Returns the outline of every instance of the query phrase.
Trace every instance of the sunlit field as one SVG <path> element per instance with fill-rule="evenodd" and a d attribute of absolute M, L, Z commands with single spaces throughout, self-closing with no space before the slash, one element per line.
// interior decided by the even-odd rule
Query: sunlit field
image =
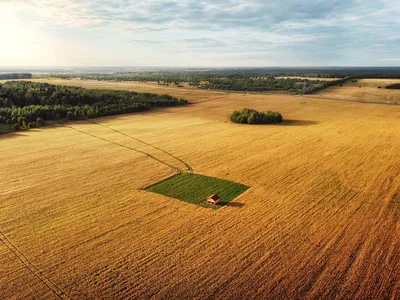
<path fill-rule="evenodd" d="M 165 93 L 190 100 L 190 105 L 152 110 L 148 112 L 92 119 L 96 122 L 78 121 L 0 136 L 0 218 L 2 243 L 0 249 L 0 298 L 35 299 L 71 298 L 75 299 L 192 298 L 247 299 L 256 297 L 263 299 L 307 298 L 400 299 L 400 106 L 358 103 L 309 98 L 303 104 L 300 97 L 285 95 L 254 95 L 168 87 L 142 83 L 85 81 L 52 79 L 47 81 L 57 84 Z M 147 191 L 146 188 L 179 173 L 193 173 L 247 185 L 250 189 L 220 209 L 210 209 Z M 234 124 L 229 121 L 230 113 L 245 108 L 278 111 L 284 116 L 284 123 L 257 126 Z M 355 90 L 366 90 L 364 99 L 390 94 L 366 80 L 331 88 L 317 95 L 358 98 Z M 400 99 L 392 94 L 391 102 Z"/>
<path fill-rule="evenodd" d="M 400 90 L 390 89 L 385 89 L 386 86 L 392 84 L 396 83 L 400 83 L 400 79 L 356 79 L 346 82 L 342 87 L 338 86 L 330 87 L 319 92 L 311 96 L 323 97 L 337 99 L 345 99 L 354 101 L 373 102 L 377 102 L 389 104 L 395 103 L 400 105 Z"/>

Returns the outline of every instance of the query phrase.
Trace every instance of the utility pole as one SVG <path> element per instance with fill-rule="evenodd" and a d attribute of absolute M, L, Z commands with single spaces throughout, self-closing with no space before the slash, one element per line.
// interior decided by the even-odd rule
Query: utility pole
<path fill-rule="evenodd" d="M 303 88 L 302 93 L 301 102 L 299 103 L 305 103 L 304 98 L 305 93 L 306 89 L 306 80 L 304 80 Z"/>

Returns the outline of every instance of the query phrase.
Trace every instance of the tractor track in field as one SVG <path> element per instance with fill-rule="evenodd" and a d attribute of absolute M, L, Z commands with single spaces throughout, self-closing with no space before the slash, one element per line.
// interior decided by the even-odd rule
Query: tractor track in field
<path fill-rule="evenodd" d="M 178 161 L 184 165 L 189 173 L 193 174 L 194 172 L 193 168 L 186 162 L 180 158 L 161 148 L 130 135 L 115 129 L 107 125 L 103 124 L 93 121 L 87 121 L 89 122 L 109 129 L 124 136 L 128 137 L 147 146 L 151 147 L 159 151 L 164 153 Z"/>
<path fill-rule="evenodd" d="M 206 100 L 197 101 L 195 102 L 196 104 L 200 103 L 204 103 L 212 101 L 217 100 L 224 98 L 230 94 L 228 92 L 227 94 L 220 96 L 206 99 Z"/>
<path fill-rule="evenodd" d="M 144 155 L 164 165 L 169 167 L 179 173 L 183 172 L 182 171 L 182 170 L 161 160 L 154 156 L 150 154 L 132 147 L 124 145 L 114 141 L 86 132 L 71 126 L 67 125 L 60 125 L 63 127 L 69 128 L 76 131 L 81 133 L 95 138 L 111 144 L 133 151 Z"/>
<path fill-rule="evenodd" d="M 63 127 L 69 128 L 81 133 L 95 138 L 124 148 L 144 155 L 164 165 L 169 167 L 179 173 L 185 172 L 185 171 L 164 161 L 158 158 L 153 155 L 138 149 L 116 142 L 87 132 L 76 128 L 72 126 L 62 124 L 62 128 Z M 172 157 L 186 166 L 188 173 L 194 173 L 193 168 L 188 164 L 179 158 L 162 149 L 140 140 L 136 138 L 121 132 L 105 125 L 100 124 L 95 122 L 91 122 L 91 123 L 99 125 L 114 131 L 120 134 L 140 142 L 145 145 L 151 147 L 168 155 Z"/>
<path fill-rule="evenodd" d="M 371 100 L 352 99 L 340 98 L 332 97 L 320 96 L 316 94 L 317 95 L 304 95 L 304 98 L 315 99 L 329 100 L 336 101 L 352 102 L 359 103 L 372 104 L 391 105 L 400 105 L 400 103 L 398 102 L 382 102 Z M 297 96 L 300 97 L 302 96 Z"/>
<path fill-rule="evenodd" d="M 0 240 L 9 250 L 21 263 L 24 267 L 28 270 L 50 290 L 57 298 L 62 299 L 67 299 L 72 300 L 70 299 L 74 299 L 70 296 L 53 281 L 48 277 L 25 256 L 19 249 L 10 239 L 6 237 L 4 233 L 0 229 Z"/>

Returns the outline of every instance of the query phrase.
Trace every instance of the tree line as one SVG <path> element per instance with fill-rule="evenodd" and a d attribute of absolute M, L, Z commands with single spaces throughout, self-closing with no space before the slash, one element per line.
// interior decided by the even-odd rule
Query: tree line
<path fill-rule="evenodd" d="M 207 69 L 201 70 L 197 69 L 167 70 L 105 73 L 89 73 L 47 74 L 35 75 L 35 77 L 57 77 L 66 79 L 77 78 L 84 80 L 113 81 L 125 81 L 156 82 L 161 85 L 183 87 L 182 83 L 186 83 L 190 86 L 205 89 L 212 89 L 243 92 L 285 92 L 293 94 L 302 94 L 304 79 L 298 78 L 276 78 L 282 76 L 287 76 L 310 77 L 306 81 L 306 94 L 311 94 L 331 86 L 342 84 L 351 79 L 360 78 L 400 78 L 400 70 L 395 69 L 363 68 L 343 68 L 338 70 L 331 68 L 322 69 L 308 68 L 258 68 L 242 69 L 238 69 Z M 320 80 L 320 78 L 338 78 L 337 80 L 329 81 Z"/>
<path fill-rule="evenodd" d="M 235 111 L 231 114 L 230 119 L 231 121 L 235 123 L 248 124 L 267 124 L 280 123 L 284 120 L 283 119 L 282 115 L 278 112 L 268 111 L 266 113 L 262 112 L 259 112 L 253 109 L 250 109 L 246 108 L 240 111 Z"/>
<path fill-rule="evenodd" d="M 387 89 L 400 89 L 400 83 L 394 83 L 396 84 L 391 84 L 385 87 Z"/>
<path fill-rule="evenodd" d="M 341 85 L 354 78 L 350 76 L 340 79 L 331 81 L 323 81 L 321 84 L 317 85 L 309 85 L 306 87 L 305 94 L 311 94 L 321 90 L 325 89 L 329 87 L 339 85 Z"/>
<path fill-rule="evenodd" d="M 5 74 L 0 74 L 0 80 L 18 79 L 28 79 L 32 78 L 32 74 L 28 73 L 3 73 Z"/>
<path fill-rule="evenodd" d="M 183 105 L 188 103 L 187 100 L 175 98 L 169 95 L 160 95 L 149 93 L 142 93 L 114 90 L 88 89 L 79 87 L 59 86 L 43 83 L 37 83 L 25 81 L 11 81 L 0 85 L 0 124 L 7 124 L 14 129 L 35 127 L 44 125 L 47 120 L 57 120 L 62 119 L 75 120 L 127 113 L 138 112 L 148 110 L 154 107 L 162 107 Z"/>

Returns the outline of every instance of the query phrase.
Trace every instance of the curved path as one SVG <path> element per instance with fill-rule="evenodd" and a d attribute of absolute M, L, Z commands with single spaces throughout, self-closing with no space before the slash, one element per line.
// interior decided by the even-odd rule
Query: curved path
<path fill-rule="evenodd" d="M 89 120 L 88 122 L 107 128 L 113 131 L 130 138 L 145 145 L 153 148 L 164 153 L 178 161 L 184 165 L 189 173 L 194 173 L 193 169 L 188 163 L 176 156 L 163 149 L 160 148 L 154 145 L 139 139 L 135 137 L 122 132 L 111 127 L 107 125 L 103 124 L 93 121 Z"/>

